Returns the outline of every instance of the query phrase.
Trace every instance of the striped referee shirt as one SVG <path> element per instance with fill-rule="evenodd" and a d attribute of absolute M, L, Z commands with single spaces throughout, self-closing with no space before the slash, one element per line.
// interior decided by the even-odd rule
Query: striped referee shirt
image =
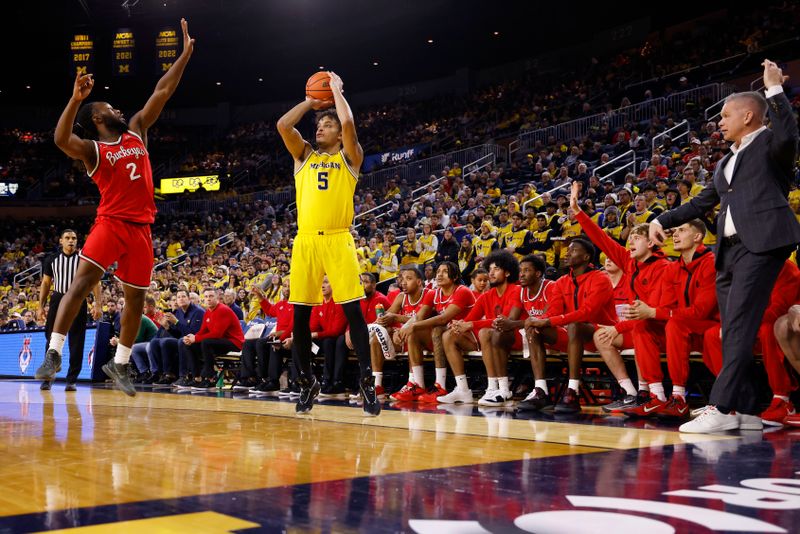
<path fill-rule="evenodd" d="M 77 251 L 70 255 L 65 255 L 63 251 L 49 258 L 43 263 L 43 274 L 50 276 L 53 280 L 53 291 L 63 294 L 67 292 L 72 282 L 79 265 L 79 254 Z"/>

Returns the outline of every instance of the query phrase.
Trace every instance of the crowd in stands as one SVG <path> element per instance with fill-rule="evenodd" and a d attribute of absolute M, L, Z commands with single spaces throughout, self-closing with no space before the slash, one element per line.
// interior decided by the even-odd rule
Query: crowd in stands
<path fill-rule="evenodd" d="M 673 79 L 670 73 L 679 73 L 708 61 L 759 50 L 794 36 L 800 13 L 792 3 L 772 2 L 742 14 L 734 12 L 732 17 L 711 17 L 696 21 L 690 28 L 670 29 L 662 38 L 648 41 L 633 48 L 582 60 L 572 70 L 562 69 L 544 76 L 536 69 L 525 75 L 477 89 L 463 95 L 447 95 L 420 101 L 402 101 L 356 109 L 360 138 L 367 154 L 423 144 L 428 146 L 419 156 L 428 156 L 463 147 L 511 138 L 519 133 L 544 127 L 682 91 L 703 83 L 717 71 L 703 70 Z M 228 131 L 211 135 L 162 123 L 149 133 L 152 158 L 164 166 L 158 178 L 184 175 L 221 174 L 222 193 L 193 193 L 194 198 L 230 194 L 234 187 L 237 193 L 268 189 L 277 191 L 290 185 L 286 169 L 292 167 L 276 138 L 273 119 L 232 126 Z M 9 130 L 0 133 L 0 176 L 18 183 L 17 198 L 59 198 L 79 201 L 96 197 L 96 189 L 84 179 L 81 165 L 71 165 L 51 143 L 52 133 Z M 648 84 L 630 86 L 641 79 L 663 80 Z M 723 63 L 711 69 L 730 69 L 730 65 Z M 237 184 L 224 178 L 237 176 Z"/>
<path fill-rule="evenodd" d="M 719 372 L 718 311 L 710 299 L 716 231 L 713 212 L 681 229 L 659 250 L 648 244 L 641 225 L 698 195 L 729 148 L 713 121 L 702 121 L 686 109 L 691 125 L 687 137 L 652 140 L 683 117 L 657 116 L 613 130 L 604 126 L 579 139 L 551 139 L 510 162 L 499 162 L 472 173 L 455 164 L 430 177 L 431 185 L 415 198 L 410 195 L 416 185 L 394 179 L 377 188 L 359 188 L 354 201 L 357 215 L 388 201 L 388 208 L 357 219 L 353 230 L 367 298 L 361 303 L 372 332 L 372 362 L 381 396 L 383 360 L 408 352 L 409 381 L 391 397 L 399 401 L 472 402 L 473 394 L 465 373 L 464 354 L 480 350 L 488 379 L 479 404 L 502 407 L 513 401 L 508 374 L 509 353 L 524 352 L 531 358 L 534 386 L 520 407 L 536 410 L 552 407 L 566 413 L 579 412 L 580 346 L 600 353 L 624 394 L 607 409 L 642 415 L 652 413 L 685 418 L 689 351 L 700 350 L 711 372 Z M 213 357 L 241 351 L 242 366 L 237 389 L 256 395 L 297 395 L 292 368 L 288 386 L 281 388 L 280 375 L 291 359 L 291 306 L 287 301 L 295 221 L 290 206 L 255 201 L 208 213 L 160 213 L 153 228 L 155 268 L 134 353 L 138 382 L 187 390 L 214 389 Z M 596 63 L 572 83 L 526 79 L 477 91 L 464 97 L 379 107 L 358 112 L 359 136 L 374 151 L 448 138 L 465 145 L 602 111 L 634 71 L 659 75 L 685 67 L 654 45 L 639 53 L 616 56 L 610 64 Z M 87 235 L 89 219 L 43 226 L 33 221 L 0 221 L 0 330 L 23 330 L 43 327 L 36 276 L 14 286 L 13 276 L 37 265 L 48 252 L 62 224 Z M 292 188 L 285 178 L 289 165 L 270 122 L 239 125 L 211 145 L 180 157 L 179 172 L 189 174 L 253 172 L 253 188 Z M 324 361 L 322 398 L 344 398 L 350 339 L 334 293 L 324 284 L 325 303 L 318 309 L 311 329 Z M 761 338 L 765 367 L 776 400 L 763 417 L 776 422 L 789 412 L 791 387 L 771 326 L 800 295 L 790 295 L 797 282 L 796 255 L 787 264 Z M 10 155 L 0 174 L 33 186 L 45 168 L 50 136 L 14 131 L 2 132 L 0 142 Z M 782 38 L 797 12 L 784 5 L 763 10 L 757 19 L 742 25 L 735 39 L 704 38 L 714 42 L 738 42 L 747 47 Z M 543 371 L 546 349 L 569 354 L 569 377 L 563 397 L 553 400 Z M 124 299 L 111 270 L 103 285 L 104 319 L 118 329 Z M 80 197 L 91 187 L 78 166 L 73 166 L 45 190 Z M 174 150 L 187 139 L 167 128 L 150 136 L 152 145 Z M 638 154 L 637 165 L 620 170 L 600 166 L 632 148 Z M 688 272 L 697 272 L 704 285 L 683 296 L 674 294 Z M 628 376 L 621 353 L 635 346 L 641 377 Z M 649 300 L 648 282 L 671 281 L 674 290 Z M 435 381 L 426 389 L 423 352 L 434 353 Z M 666 350 L 672 391 L 668 397 L 660 361 Z M 692 60 L 701 40 L 677 39 Z M 788 199 L 800 222 L 800 190 L 795 186 Z M 447 367 L 455 377 L 455 389 L 445 390 Z M 632 280 L 632 273 L 650 269 L 651 274 Z M 609 328 L 586 329 L 587 322 Z M 791 100 L 797 113 L 800 98 Z"/>

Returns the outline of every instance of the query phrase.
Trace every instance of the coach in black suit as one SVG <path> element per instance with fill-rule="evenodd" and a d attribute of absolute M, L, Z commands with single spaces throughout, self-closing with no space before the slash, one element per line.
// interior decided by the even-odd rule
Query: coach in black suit
<path fill-rule="evenodd" d="M 754 358 L 752 348 L 775 281 L 785 261 L 800 240 L 800 227 L 787 201 L 798 140 L 797 122 L 781 86 L 785 78 L 775 63 L 765 59 L 763 64 L 766 99 L 756 92 L 737 93 L 728 97 L 721 112 L 720 129 L 727 141 L 732 142 L 731 152 L 717 164 L 713 178 L 699 195 L 680 207 L 659 216 L 650 227 L 650 238 L 659 243 L 666 237 L 663 229 L 675 227 L 704 215 L 719 203 L 720 209 L 717 220 L 720 238 L 716 257 L 717 293 L 722 322 L 723 366 L 711 392 L 710 405 L 700 417 L 681 426 L 681 432 L 705 433 L 733 429 L 760 429 L 752 371 Z M 764 123 L 768 113 L 772 128 L 768 130 Z"/>

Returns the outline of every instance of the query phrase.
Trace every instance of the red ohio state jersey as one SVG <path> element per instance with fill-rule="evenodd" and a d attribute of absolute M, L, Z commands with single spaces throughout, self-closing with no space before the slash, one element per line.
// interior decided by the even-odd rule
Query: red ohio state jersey
<path fill-rule="evenodd" d="M 419 298 L 416 302 L 412 302 L 409 295 L 403 292 L 403 298 L 401 310 L 401 315 L 408 317 L 415 317 L 417 312 L 419 311 L 423 304 L 426 295 L 430 290 L 423 288 L 422 292 Z"/>
<path fill-rule="evenodd" d="M 155 221 L 156 210 L 154 200 L 154 188 L 149 155 L 141 137 L 130 131 L 121 135 L 118 141 L 111 143 L 94 141 L 97 158 L 97 164 L 89 175 L 99 188 L 101 199 L 97 211 L 97 217 L 104 216 L 136 223 L 151 224 Z"/>
<path fill-rule="evenodd" d="M 552 288 L 548 287 L 553 283 L 547 279 L 543 279 L 538 293 L 532 295 L 529 288 L 520 287 L 520 298 L 524 308 L 529 317 L 538 319 L 543 316 L 546 309 Z"/>

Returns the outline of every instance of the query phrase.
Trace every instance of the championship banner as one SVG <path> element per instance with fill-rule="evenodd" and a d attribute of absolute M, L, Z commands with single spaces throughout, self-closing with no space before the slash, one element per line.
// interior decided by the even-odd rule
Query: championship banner
<path fill-rule="evenodd" d="M 70 52 L 72 69 L 74 74 L 86 74 L 93 73 L 94 51 L 94 43 L 91 37 L 88 33 L 75 33 L 70 42 Z"/>
<path fill-rule="evenodd" d="M 131 29 L 123 28 L 116 31 L 112 44 L 112 73 L 116 76 L 129 76 L 134 74 L 134 56 L 135 44 L 134 35 Z"/>
<path fill-rule="evenodd" d="M 167 28 L 159 31 L 156 40 L 156 48 L 157 70 L 159 73 L 163 73 L 169 70 L 169 69 L 178 57 L 179 35 L 177 31 L 173 28 Z"/>

